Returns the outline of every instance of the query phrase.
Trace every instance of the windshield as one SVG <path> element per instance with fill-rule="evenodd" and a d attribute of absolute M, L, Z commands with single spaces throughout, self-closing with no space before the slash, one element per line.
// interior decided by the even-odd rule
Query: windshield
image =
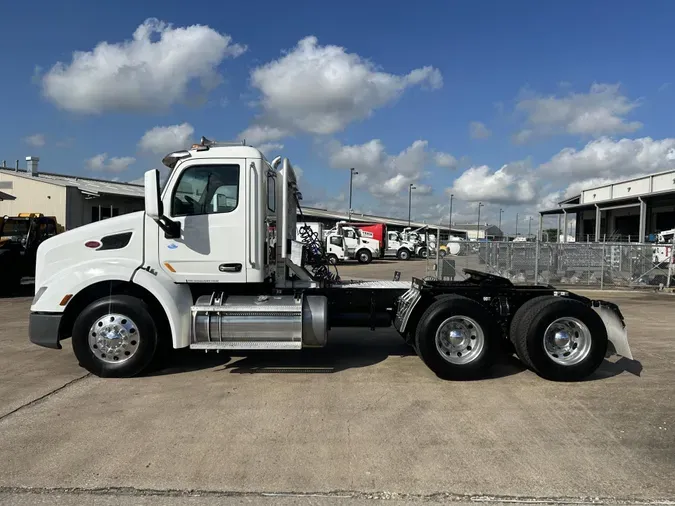
<path fill-rule="evenodd" d="M 26 235 L 29 230 L 29 221 L 27 220 L 8 218 L 4 222 L 0 231 L 0 236 L 8 237 L 9 236 L 19 236 Z"/>

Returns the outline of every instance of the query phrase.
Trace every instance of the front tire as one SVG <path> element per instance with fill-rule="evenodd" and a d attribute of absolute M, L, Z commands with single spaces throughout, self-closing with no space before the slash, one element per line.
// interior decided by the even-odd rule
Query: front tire
<path fill-rule="evenodd" d="M 157 328 L 146 303 L 138 298 L 125 295 L 112 295 L 93 302 L 80 313 L 74 323 L 72 335 L 72 345 L 74 353 L 82 367 L 99 377 L 131 377 L 142 373 L 152 361 L 157 349 L 158 341 Z"/>
<path fill-rule="evenodd" d="M 539 298 L 518 310 L 511 328 L 511 339 L 521 360 L 541 377 L 555 381 L 579 381 L 594 373 L 604 360 L 608 345 L 607 331 L 601 318 L 591 307 L 577 300 L 551 296 Z"/>
<path fill-rule="evenodd" d="M 492 316 L 487 309 L 477 302 L 462 296 L 452 295 L 436 301 L 429 306 L 420 319 L 416 331 L 415 340 L 416 350 L 427 366 L 440 378 L 456 380 L 475 379 L 483 376 L 491 367 L 495 360 L 500 332 Z"/>

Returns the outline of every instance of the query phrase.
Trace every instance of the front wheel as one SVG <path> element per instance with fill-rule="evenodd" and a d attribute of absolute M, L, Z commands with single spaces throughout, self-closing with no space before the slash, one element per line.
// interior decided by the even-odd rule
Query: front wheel
<path fill-rule="evenodd" d="M 330 254 L 327 256 L 329 264 L 333 265 L 337 265 L 338 263 L 338 259 L 337 255 L 333 254 Z"/>
<path fill-rule="evenodd" d="M 158 340 L 157 329 L 147 305 L 143 300 L 128 295 L 112 295 L 93 302 L 82 311 L 74 322 L 72 337 L 72 345 L 74 353 L 82 367 L 99 377 L 131 377 L 140 374 L 151 362 L 156 352 Z"/>
<path fill-rule="evenodd" d="M 359 263 L 364 264 L 369 264 L 372 260 L 372 255 L 370 251 L 365 249 L 361 249 L 357 254 L 357 259 Z"/>
<path fill-rule="evenodd" d="M 485 375 L 495 360 L 500 332 L 494 318 L 480 303 L 455 294 L 436 301 L 429 306 L 422 316 L 418 324 L 415 336 L 415 342 L 418 353 L 428 367 L 442 379 L 474 379 Z"/>
<path fill-rule="evenodd" d="M 603 361 L 608 347 L 608 339 L 606 327 L 601 317 L 589 306 L 576 300 L 550 296 L 542 298 L 520 309 L 513 318 L 511 339 L 518 354 L 529 367 L 542 377 L 556 381 L 580 381 L 596 371 Z"/>

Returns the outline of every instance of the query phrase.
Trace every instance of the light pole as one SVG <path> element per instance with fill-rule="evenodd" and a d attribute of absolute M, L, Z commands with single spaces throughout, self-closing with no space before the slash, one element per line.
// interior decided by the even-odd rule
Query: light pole
<path fill-rule="evenodd" d="M 449 217 L 449 235 L 451 235 L 452 220 L 452 216 L 453 202 L 454 194 L 451 194 L 450 197 Z"/>
<path fill-rule="evenodd" d="M 499 213 L 499 223 L 498 227 L 500 230 L 500 234 L 501 232 L 501 227 L 502 219 L 503 209 L 500 208 Z"/>
<path fill-rule="evenodd" d="M 408 225 L 410 228 L 411 224 L 411 200 L 412 190 L 417 188 L 411 183 L 409 185 L 409 210 Z"/>
<path fill-rule="evenodd" d="M 531 226 L 532 218 L 530 215 L 529 219 L 528 228 L 528 240 L 531 234 Z"/>
<path fill-rule="evenodd" d="M 483 202 L 479 202 L 478 207 L 478 212 L 477 231 L 477 240 L 480 240 L 480 209 L 485 205 L 481 203 Z"/>
<path fill-rule="evenodd" d="M 354 168 L 350 168 L 350 177 L 349 198 L 349 206 L 348 217 L 349 215 L 348 221 L 351 221 L 352 207 L 352 194 L 353 176 L 358 173 Z"/>
<path fill-rule="evenodd" d="M 518 229 L 519 215 L 517 212 L 516 217 L 516 223 L 515 232 L 515 236 L 518 236 Z"/>

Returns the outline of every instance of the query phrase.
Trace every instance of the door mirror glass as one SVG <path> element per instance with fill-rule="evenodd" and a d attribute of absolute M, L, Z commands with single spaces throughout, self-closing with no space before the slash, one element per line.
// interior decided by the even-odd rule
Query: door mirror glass
<path fill-rule="evenodd" d="M 144 178 L 145 211 L 148 217 L 157 220 L 162 216 L 159 188 L 159 172 L 157 169 L 153 169 L 146 172 Z"/>

